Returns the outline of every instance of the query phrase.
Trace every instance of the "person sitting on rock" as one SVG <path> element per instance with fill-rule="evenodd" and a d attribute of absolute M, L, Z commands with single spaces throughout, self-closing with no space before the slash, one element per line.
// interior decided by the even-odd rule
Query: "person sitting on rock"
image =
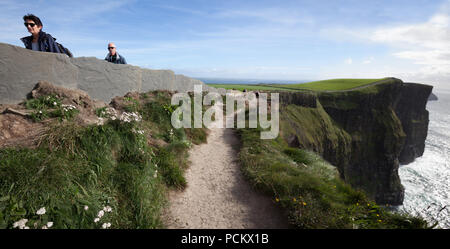
<path fill-rule="evenodd" d="M 116 47 L 114 43 L 109 43 L 108 45 L 108 49 L 109 53 L 107 55 L 105 59 L 106 60 L 109 62 L 117 64 L 127 64 L 125 59 L 124 57 L 119 55 L 116 50 Z"/>
<path fill-rule="evenodd" d="M 40 19 L 36 16 L 32 14 L 28 14 L 23 17 L 25 27 L 27 28 L 29 33 L 31 33 L 31 36 L 24 37 L 20 39 L 24 44 L 26 48 L 31 50 L 56 53 L 60 53 L 60 49 L 55 42 L 56 39 L 49 34 L 42 31 L 43 25 Z"/>

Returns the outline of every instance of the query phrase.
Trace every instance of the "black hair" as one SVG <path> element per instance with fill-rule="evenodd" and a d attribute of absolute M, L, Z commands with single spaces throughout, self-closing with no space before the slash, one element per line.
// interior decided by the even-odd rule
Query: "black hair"
<path fill-rule="evenodd" d="M 43 25 L 40 19 L 36 16 L 32 14 L 28 14 L 24 16 L 23 19 L 24 21 L 29 20 L 35 21 L 34 22 L 35 24 L 39 26 L 43 27 Z"/>

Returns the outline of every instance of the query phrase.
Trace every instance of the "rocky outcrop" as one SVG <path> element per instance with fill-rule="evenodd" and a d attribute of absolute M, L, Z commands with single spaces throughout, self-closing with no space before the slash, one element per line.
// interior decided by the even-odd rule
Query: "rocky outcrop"
<path fill-rule="evenodd" d="M 338 167 L 341 177 L 352 186 L 363 190 L 379 204 L 387 204 L 398 205 L 403 202 L 404 190 L 398 175 L 399 163 L 407 163 L 422 155 L 428 127 L 428 112 L 424 108 L 432 87 L 428 85 L 405 83 L 398 79 L 392 78 L 384 83 L 352 91 L 317 93 L 317 107 L 301 106 L 295 107 L 289 102 L 285 102 L 281 114 L 283 136 L 291 145 L 312 150 L 320 154 L 327 160 Z M 287 110 L 295 108 L 296 117 Z M 296 98 L 300 98 L 297 92 Z M 288 100 L 293 98 L 283 98 Z"/>
<path fill-rule="evenodd" d="M 146 69 L 130 65 L 118 65 L 91 57 L 70 58 L 63 54 L 36 52 L 8 44 L 0 43 L 0 104 L 14 104 L 22 101 L 34 86 L 40 81 L 46 81 L 56 85 L 71 89 L 80 89 L 88 93 L 90 97 L 107 102 L 115 96 L 122 96 L 126 93 L 135 91 L 144 92 L 151 90 L 167 90 L 185 92 L 194 90 L 194 85 L 199 84 L 203 86 L 203 90 L 225 92 L 208 86 L 201 81 L 177 74 L 169 70 L 158 70 Z"/>
<path fill-rule="evenodd" d="M 428 101 L 437 101 L 438 99 L 438 97 L 433 93 L 431 93 L 428 99 Z"/>
<path fill-rule="evenodd" d="M 432 86 L 428 86 L 420 84 L 410 83 L 406 83 L 402 85 L 401 92 L 393 106 L 394 109 L 402 124 L 403 130 L 406 135 L 404 146 L 399 156 L 399 160 L 401 164 L 407 164 L 413 162 L 415 158 L 422 156 L 425 148 L 425 141 L 427 136 L 429 119 L 429 113 L 426 109 L 426 105 L 429 97 L 432 91 Z"/>
<path fill-rule="evenodd" d="M 292 104 L 301 106 L 306 107 L 310 107 L 314 108 L 317 107 L 317 97 L 314 93 L 302 92 L 279 92 L 279 98 L 280 102 L 285 104 L 286 105 Z"/>

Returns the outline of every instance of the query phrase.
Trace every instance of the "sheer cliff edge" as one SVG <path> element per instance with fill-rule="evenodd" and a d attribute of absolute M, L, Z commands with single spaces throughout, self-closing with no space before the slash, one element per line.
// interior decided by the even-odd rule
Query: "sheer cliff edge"
<path fill-rule="evenodd" d="M 370 198 L 381 204 L 401 205 L 403 201 L 404 191 L 398 173 L 399 164 L 407 164 L 423 154 L 428 130 L 429 114 L 425 107 L 433 86 L 414 83 L 407 83 L 395 78 L 387 78 L 378 84 L 355 90 L 348 91 L 297 93 L 287 92 L 279 94 L 282 105 L 280 116 L 281 122 L 280 126 L 282 135 L 292 147 L 298 147 L 314 151 L 337 167 L 342 179 L 354 187 L 364 190 Z"/>

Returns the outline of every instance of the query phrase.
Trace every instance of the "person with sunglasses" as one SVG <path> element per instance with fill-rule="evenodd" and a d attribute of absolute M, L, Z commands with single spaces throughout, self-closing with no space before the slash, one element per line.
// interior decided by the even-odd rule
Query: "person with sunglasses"
<path fill-rule="evenodd" d="M 109 52 L 106 57 L 105 60 L 112 63 L 119 64 L 127 64 L 127 63 L 124 57 L 119 55 L 116 50 L 116 48 L 115 44 L 111 42 L 111 43 L 108 44 L 108 50 Z"/>
<path fill-rule="evenodd" d="M 36 16 L 32 14 L 28 14 L 23 17 L 24 24 L 31 36 L 24 37 L 20 39 L 24 44 L 26 48 L 31 50 L 38 51 L 57 53 L 61 53 L 61 52 L 55 41 L 56 39 L 49 34 L 42 31 L 43 25 L 40 19 Z"/>

